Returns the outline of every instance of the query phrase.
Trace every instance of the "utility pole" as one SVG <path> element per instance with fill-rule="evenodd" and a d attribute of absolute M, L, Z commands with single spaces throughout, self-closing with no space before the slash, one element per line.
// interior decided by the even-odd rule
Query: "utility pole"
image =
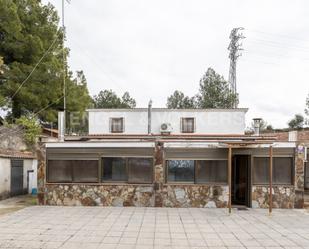
<path fill-rule="evenodd" d="M 65 28 L 64 11 L 64 0 L 62 0 L 62 29 L 63 33 L 62 42 L 62 46 L 63 64 L 63 106 L 64 118 L 63 122 L 64 128 L 63 128 L 65 132 L 66 126 L 66 73 L 65 48 L 64 41 L 65 43 Z"/>
<path fill-rule="evenodd" d="M 243 50 L 242 48 L 242 44 L 240 41 L 245 38 L 241 32 L 239 32 L 245 29 L 241 27 L 237 28 L 233 28 L 231 32 L 229 37 L 230 39 L 230 43 L 228 47 L 229 52 L 230 50 L 229 56 L 230 62 L 229 75 L 229 79 L 230 89 L 232 93 L 236 95 L 237 94 L 236 77 L 236 66 L 237 60 L 242 54 L 239 52 Z M 233 108 L 237 108 L 238 104 L 236 100 L 233 104 Z"/>

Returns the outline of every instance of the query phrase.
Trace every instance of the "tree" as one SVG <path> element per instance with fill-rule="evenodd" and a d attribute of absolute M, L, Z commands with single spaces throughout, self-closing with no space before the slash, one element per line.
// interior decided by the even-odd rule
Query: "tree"
<path fill-rule="evenodd" d="M 16 120 L 16 124 L 20 126 L 24 129 L 23 134 L 24 139 L 26 143 L 29 147 L 31 147 L 36 143 L 38 135 L 42 134 L 41 133 L 41 127 L 39 121 L 34 117 L 30 115 L 26 116 L 22 116 Z"/>
<path fill-rule="evenodd" d="M 197 103 L 199 108 L 233 108 L 233 104 L 238 101 L 238 96 L 232 93 L 229 88 L 228 82 L 224 80 L 223 76 L 221 76 L 215 72 L 212 68 L 208 68 L 207 72 L 203 76 L 200 82 L 199 94 L 197 96 Z"/>
<path fill-rule="evenodd" d="M 191 97 L 185 96 L 183 92 L 176 90 L 173 94 L 168 97 L 167 102 L 167 107 L 171 109 L 188 109 L 195 108 L 196 106 L 196 102 L 194 97 Z"/>
<path fill-rule="evenodd" d="M 63 106 L 63 77 L 64 73 L 63 69 L 62 48 L 64 33 L 62 29 L 58 27 L 59 19 L 57 12 L 51 4 L 43 5 L 41 1 L 33 0 L 0 0 L 0 54 L 3 58 L 5 65 L 4 73 L 0 77 L 0 95 L 4 96 L 5 100 L 0 103 L 0 107 L 7 107 L 11 109 L 9 116 L 14 119 L 29 113 L 38 113 L 40 120 L 49 122 L 57 120 L 57 109 Z M 67 110 L 72 111 L 77 109 L 84 110 L 89 106 L 90 101 L 90 97 L 84 98 L 88 93 L 86 83 L 81 87 L 75 83 L 79 76 L 74 79 L 73 74 L 69 69 L 65 61 L 65 75 L 67 91 Z M 69 50 L 65 47 L 65 59 L 69 54 Z M 24 83 L 21 88 L 22 81 Z"/>
<path fill-rule="evenodd" d="M 299 129 L 303 127 L 304 123 L 304 117 L 300 114 L 295 114 L 294 118 L 289 121 L 288 124 L 289 128 L 294 129 Z"/>
<path fill-rule="evenodd" d="M 136 105 L 136 101 L 132 98 L 128 92 L 125 92 L 122 97 L 118 97 L 116 93 L 114 91 L 110 90 L 104 90 L 99 92 L 99 94 L 94 96 L 93 99 L 94 107 L 97 108 L 134 108 Z"/>

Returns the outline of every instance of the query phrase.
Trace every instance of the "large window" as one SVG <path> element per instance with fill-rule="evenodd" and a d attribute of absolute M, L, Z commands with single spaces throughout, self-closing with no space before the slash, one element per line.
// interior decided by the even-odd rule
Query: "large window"
<path fill-rule="evenodd" d="M 202 183 L 227 183 L 227 160 L 167 160 L 167 182 L 181 182 Z"/>
<path fill-rule="evenodd" d="M 122 133 L 124 130 L 124 119 L 122 118 L 111 118 L 110 123 L 110 131 L 113 133 Z"/>
<path fill-rule="evenodd" d="M 98 160 L 48 160 L 48 166 L 47 164 L 48 170 L 48 182 L 60 182 L 58 183 L 65 182 L 69 183 L 72 182 L 98 182 Z"/>
<path fill-rule="evenodd" d="M 169 160 L 167 164 L 168 166 L 168 181 L 175 182 L 194 182 L 194 160 Z"/>
<path fill-rule="evenodd" d="M 181 132 L 184 133 L 194 133 L 195 131 L 195 119 L 193 118 L 182 118 L 181 121 Z"/>
<path fill-rule="evenodd" d="M 273 184 L 292 184 L 293 178 L 293 158 L 291 157 L 274 157 L 273 160 L 273 173 L 272 171 L 273 179 Z M 269 161 L 269 157 L 255 157 L 254 159 L 253 176 L 253 180 L 254 184 L 269 184 L 269 167 L 270 163 Z"/>
<path fill-rule="evenodd" d="M 103 167 L 102 171 L 103 171 L 102 181 L 126 182 L 133 183 L 151 183 L 153 178 L 153 158 L 131 158 L 109 157 L 104 157 L 102 160 Z"/>
<path fill-rule="evenodd" d="M 225 160 L 200 160 L 196 161 L 196 182 L 199 183 L 226 183 L 227 181 L 227 161 Z"/>

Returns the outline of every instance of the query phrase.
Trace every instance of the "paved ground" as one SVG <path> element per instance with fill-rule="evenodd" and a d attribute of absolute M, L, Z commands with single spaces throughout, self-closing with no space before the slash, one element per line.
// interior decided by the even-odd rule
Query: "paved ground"
<path fill-rule="evenodd" d="M 72 207 L 62 207 L 35 206 L 25 208 L 16 212 L 0 216 L 0 248 L 76 248 L 83 249 L 102 248 L 106 249 L 111 248 L 138 248 L 142 249 L 153 248 L 254 248 L 309 248 L 309 212 L 304 210 L 275 210 L 271 217 L 267 215 L 267 210 L 257 210 L 241 211 L 233 210 L 233 215 L 228 215 L 226 209 L 184 209 L 152 208 Z"/>

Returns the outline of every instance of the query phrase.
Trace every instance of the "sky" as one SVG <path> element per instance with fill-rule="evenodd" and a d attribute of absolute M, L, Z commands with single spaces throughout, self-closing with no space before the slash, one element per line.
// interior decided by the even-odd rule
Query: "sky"
<path fill-rule="evenodd" d="M 304 113 L 306 97 L 309 92 L 309 1 L 305 0 L 232 0 L 185 0 L 121 0 L 71 0 L 65 3 L 65 24 L 67 32 L 66 46 L 70 48 L 69 64 L 72 71 L 83 70 L 86 76 L 90 93 L 92 96 L 104 89 L 111 89 L 121 96 L 126 90 L 137 100 L 137 107 L 146 107 L 151 98 L 155 107 L 165 107 L 167 97 L 177 89 L 183 91 L 186 95 L 193 96 L 198 92 L 199 81 L 209 66 L 228 80 L 229 64 L 228 52 L 229 35 L 232 28 L 244 27 L 243 52 L 237 63 L 237 88 L 240 100 L 239 107 L 249 108 L 246 119 L 248 126 L 254 117 L 261 117 L 276 128 L 284 128 L 295 113 Z M 43 4 L 49 2 L 55 6 L 61 17 L 61 0 L 43 0 Z"/>

